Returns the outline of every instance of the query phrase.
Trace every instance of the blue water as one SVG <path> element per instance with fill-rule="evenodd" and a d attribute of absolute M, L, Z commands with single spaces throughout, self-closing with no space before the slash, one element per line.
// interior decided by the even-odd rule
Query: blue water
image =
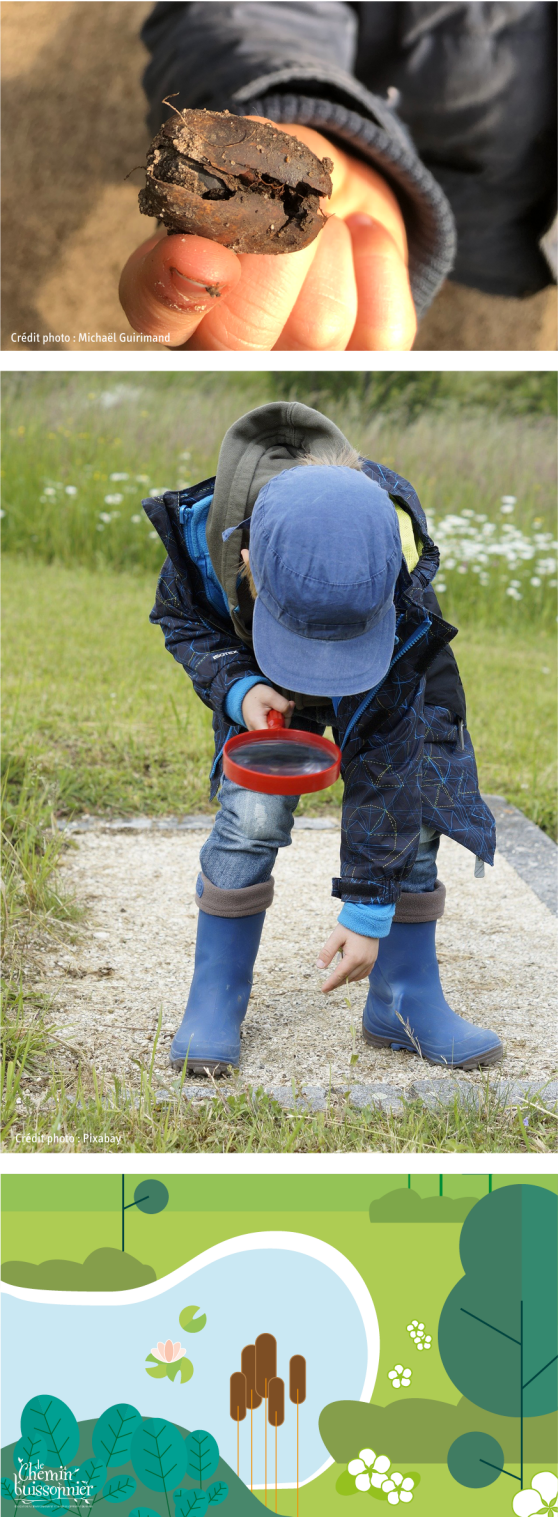
<path fill-rule="evenodd" d="M 329 1458 L 318 1432 L 318 1414 L 329 1401 L 360 1398 L 368 1360 L 364 1325 L 353 1295 L 330 1267 L 305 1255 L 274 1247 L 235 1254 L 205 1265 L 185 1281 L 144 1302 L 95 1305 L 36 1303 L 3 1296 L 3 1444 L 18 1439 L 21 1409 L 33 1395 L 47 1393 L 66 1401 L 79 1421 L 96 1417 L 108 1406 L 122 1400 L 137 1406 L 143 1416 L 162 1416 L 189 1428 L 207 1428 L 217 1439 L 222 1456 L 236 1469 L 236 1425 L 229 1416 L 229 1376 L 240 1367 L 241 1349 L 263 1331 L 277 1338 L 277 1373 L 286 1381 L 285 1421 L 278 1433 L 278 1479 L 280 1483 L 296 1480 L 296 1408 L 288 1401 L 288 1369 L 290 1356 L 302 1353 L 307 1361 L 307 1399 L 300 1411 L 300 1479 L 307 1479 Z M 195 1369 L 187 1384 L 151 1379 L 145 1372 L 145 1358 L 159 1340 L 179 1340 Z M 264 1405 L 254 1413 L 254 1484 L 264 1483 Z M 194 1302 L 208 1315 L 204 1331 L 190 1336 L 179 1327 L 180 1310 Z M 250 1435 L 249 1416 L 240 1428 L 241 1476 L 249 1482 Z M 268 1480 L 273 1480 L 274 1430 L 268 1427 Z"/>

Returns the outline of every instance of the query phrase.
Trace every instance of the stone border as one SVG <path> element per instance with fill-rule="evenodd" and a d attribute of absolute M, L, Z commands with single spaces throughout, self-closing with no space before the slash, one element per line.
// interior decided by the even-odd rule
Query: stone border
<path fill-rule="evenodd" d="M 506 1081 L 497 1080 L 487 1085 L 470 1085 L 462 1077 L 449 1081 L 418 1080 L 405 1089 L 387 1084 L 356 1084 L 328 1089 L 305 1085 L 294 1093 L 291 1086 L 263 1087 L 264 1094 L 272 1097 L 285 1109 L 310 1113 L 325 1111 L 331 1103 L 331 1098 L 346 1098 L 350 1106 L 359 1110 L 378 1108 L 384 1113 L 400 1115 L 404 1112 L 406 1104 L 418 1100 L 429 1109 L 446 1109 L 456 1096 L 471 1104 L 484 1103 L 486 1095 L 493 1095 L 507 1107 L 528 1107 L 532 1101 L 554 1112 L 558 1106 L 558 1080 L 547 1081 L 543 1087 L 537 1087 L 532 1080 Z M 188 1102 L 207 1099 L 215 1100 L 221 1090 L 226 1094 L 234 1093 L 233 1087 L 219 1084 L 219 1088 L 200 1079 L 199 1083 L 184 1083 L 182 1094 Z M 156 1099 L 163 1103 L 172 1099 L 167 1091 L 162 1090 Z"/>
<path fill-rule="evenodd" d="M 484 797 L 496 820 L 498 849 L 521 877 L 554 915 L 558 915 L 558 850 L 553 840 L 517 808 L 498 795 Z"/>

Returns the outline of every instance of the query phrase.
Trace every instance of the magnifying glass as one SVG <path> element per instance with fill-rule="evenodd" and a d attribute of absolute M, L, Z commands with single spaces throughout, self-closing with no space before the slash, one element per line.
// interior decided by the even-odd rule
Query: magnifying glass
<path fill-rule="evenodd" d="M 307 732 L 285 729 L 283 714 L 273 710 L 268 713 L 267 729 L 241 733 L 226 742 L 223 752 L 223 769 L 225 776 L 239 785 L 250 790 L 269 794 L 292 795 L 315 792 L 330 787 L 339 777 L 341 762 L 341 752 L 337 745 L 324 737 Z"/>

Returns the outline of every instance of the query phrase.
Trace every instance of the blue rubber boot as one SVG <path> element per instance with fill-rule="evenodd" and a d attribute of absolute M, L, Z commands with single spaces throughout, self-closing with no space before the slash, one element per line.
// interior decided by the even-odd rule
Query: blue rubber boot
<path fill-rule="evenodd" d="M 398 905 L 407 916 L 420 915 L 421 910 L 431 913 L 429 920 L 397 920 L 397 913 L 388 936 L 381 939 L 377 961 L 370 976 L 370 988 L 363 1015 L 363 1034 L 366 1042 L 373 1046 L 413 1052 L 430 1062 L 464 1070 L 497 1063 L 503 1058 L 503 1047 L 496 1034 L 469 1023 L 454 1012 L 446 1001 L 441 984 L 435 948 L 436 918 L 442 913 L 435 899 L 443 888 L 438 881 L 437 891 L 416 895 L 406 894 Z"/>
<path fill-rule="evenodd" d="M 183 1019 L 171 1045 L 170 1058 L 174 1068 L 182 1068 L 186 1061 L 188 1072 L 217 1074 L 238 1066 L 240 1057 L 240 1027 L 246 1013 L 252 986 L 253 971 L 265 918 L 265 909 L 239 916 L 221 916 L 200 909 L 196 944 L 194 974 Z M 263 895 L 263 886 L 249 887 L 242 891 L 220 891 L 209 885 L 214 905 L 215 898 L 244 897 L 253 891 Z M 273 892 L 272 882 L 264 882 L 269 899 Z"/>

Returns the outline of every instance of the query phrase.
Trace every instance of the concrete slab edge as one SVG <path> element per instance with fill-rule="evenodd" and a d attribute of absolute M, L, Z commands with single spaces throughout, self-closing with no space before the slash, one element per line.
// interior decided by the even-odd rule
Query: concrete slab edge
<path fill-rule="evenodd" d="M 476 1086 L 458 1077 L 447 1081 L 416 1081 L 406 1089 L 385 1084 L 350 1084 L 328 1088 L 304 1085 L 294 1092 L 291 1086 L 263 1086 L 264 1094 L 273 1098 L 285 1109 L 310 1114 L 323 1111 L 340 1097 L 346 1099 L 349 1105 L 358 1110 L 377 1107 L 384 1112 L 402 1115 L 406 1105 L 417 1100 L 430 1109 L 447 1108 L 458 1097 L 469 1104 L 485 1103 L 487 1092 L 507 1107 L 527 1107 L 531 1101 L 554 1113 L 558 1106 L 558 1080 L 547 1081 L 542 1085 L 532 1080 L 499 1080 Z M 219 1083 L 217 1088 L 200 1081 L 184 1083 L 181 1094 L 190 1102 L 218 1098 L 220 1092 L 224 1095 L 235 1093 L 233 1087 Z M 158 1098 L 162 1104 L 173 1099 L 168 1091 L 160 1091 Z"/>

